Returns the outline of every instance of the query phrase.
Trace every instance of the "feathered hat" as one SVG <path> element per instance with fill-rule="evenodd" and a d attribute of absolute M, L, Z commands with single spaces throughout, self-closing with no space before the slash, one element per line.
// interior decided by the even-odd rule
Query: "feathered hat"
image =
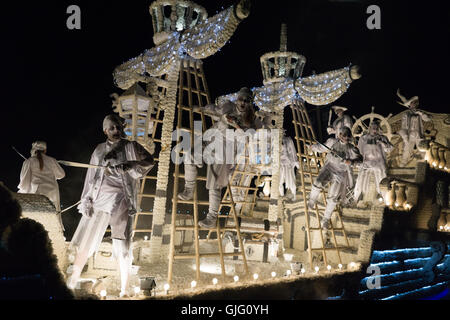
<path fill-rule="evenodd" d="M 409 100 L 404 97 L 404 96 L 400 94 L 400 90 L 398 88 L 397 92 L 397 96 L 403 101 L 401 102 L 397 101 L 399 104 L 409 108 L 412 102 L 419 99 L 419 97 L 417 96 L 415 96 L 409 99 Z"/>

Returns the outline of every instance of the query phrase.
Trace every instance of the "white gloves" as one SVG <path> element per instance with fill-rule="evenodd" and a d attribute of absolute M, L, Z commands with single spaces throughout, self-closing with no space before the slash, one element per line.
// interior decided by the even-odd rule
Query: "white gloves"
<path fill-rule="evenodd" d="M 335 132 L 334 128 L 330 127 L 328 127 L 327 129 L 327 133 L 330 134 L 328 135 L 335 134 Z"/>
<path fill-rule="evenodd" d="M 83 199 L 78 207 L 79 212 L 84 216 L 88 217 L 92 217 L 93 213 L 93 203 L 91 198 L 89 197 L 85 199 Z"/>

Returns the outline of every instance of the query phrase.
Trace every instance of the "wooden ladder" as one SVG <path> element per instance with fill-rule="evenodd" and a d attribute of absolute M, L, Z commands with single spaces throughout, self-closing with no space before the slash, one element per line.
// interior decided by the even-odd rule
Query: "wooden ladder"
<path fill-rule="evenodd" d="M 325 266 L 328 265 L 327 253 L 336 252 L 340 265 L 342 262 L 341 251 L 350 246 L 341 216 L 341 213 L 337 210 L 335 211 L 337 219 L 336 227 L 330 222 L 330 230 L 332 237 L 333 243 L 331 247 L 327 247 L 325 243 L 326 239 L 323 234 L 320 222 L 320 216 L 323 216 L 323 212 L 326 205 L 326 193 L 324 189 L 321 194 L 323 199 L 324 206 L 316 204 L 315 209 L 311 212 L 307 205 L 309 193 L 314 182 L 314 178 L 318 176 L 320 169 L 324 164 L 325 156 L 318 156 L 314 153 L 307 152 L 309 145 L 315 144 L 316 136 L 311 124 L 307 110 L 302 103 L 296 101 L 291 107 L 292 114 L 295 133 L 295 137 L 300 165 L 298 174 L 300 175 L 301 183 L 300 187 L 303 197 L 303 203 L 305 214 L 305 219 L 309 259 L 311 269 L 313 269 L 313 252 L 317 252 L 322 255 Z M 313 231 L 320 233 L 320 243 L 319 247 L 312 248 Z M 345 245 L 338 244 L 335 232 L 341 231 L 345 240 Z M 310 218 L 315 216 L 318 226 L 312 228 Z"/>
<path fill-rule="evenodd" d="M 200 281 L 200 259 L 210 257 L 220 257 L 220 261 L 222 268 L 222 274 L 225 278 L 225 269 L 224 256 L 232 256 L 241 255 L 244 259 L 246 271 L 247 267 L 245 258 L 245 254 L 239 228 L 238 219 L 235 208 L 235 204 L 228 185 L 227 190 L 230 195 L 230 204 L 232 215 L 235 220 L 235 226 L 234 231 L 237 232 L 242 250 L 236 253 L 224 253 L 222 248 L 220 223 L 217 224 L 217 228 L 219 252 L 205 253 L 200 253 L 199 230 L 211 230 L 198 227 L 199 215 L 199 208 L 209 206 L 209 201 L 203 201 L 199 200 L 198 191 L 198 182 L 206 182 L 206 177 L 202 176 L 197 176 L 197 182 L 194 186 L 193 200 L 182 200 L 178 199 L 180 180 L 185 180 L 185 175 L 180 173 L 180 152 L 176 152 L 175 167 L 173 177 L 174 177 L 171 224 L 171 231 L 168 272 L 168 284 L 171 284 L 173 277 L 174 260 L 191 259 L 195 259 L 196 269 L 196 280 Z M 177 110 L 177 142 L 180 142 L 181 132 L 186 132 L 190 134 L 192 147 L 194 144 L 194 134 L 202 134 L 206 129 L 214 124 L 214 120 L 204 115 L 202 109 L 194 110 L 195 106 L 203 107 L 211 102 L 205 78 L 201 61 L 193 59 L 184 59 L 181 64 L 181 69 L 179 83 L 179 92 Z M 194 254 L 176 252 L 176 247 L 175 242 L 176 236 L 176 232 L 186 232 L 188 231 L 193 232 L 194 250 Z M 183 226 L 177 225 L 177 216 L 179 204 L 186 205 L 192 207 L 193 219 L 193 226 Z M 199 119 L 202 124 L 202 132 L 195 132 L 194 121 Z"/>

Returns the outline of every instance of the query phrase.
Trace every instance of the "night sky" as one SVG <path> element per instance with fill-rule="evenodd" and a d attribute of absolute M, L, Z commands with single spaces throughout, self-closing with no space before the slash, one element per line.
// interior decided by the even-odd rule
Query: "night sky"
<path fill-rule="evenodd" d="M 110 94 L 123 92 L 113 84 L 112 73 L 115 67 L 154 46 L 152 24 L 148 8 L 152 1 L 16 1 L 2 6 L 2 126 L 2 165 L 0 171 L 0 180 L 13 191 L 17 191 L 22 160 L 10 147 L 14 146 L 28 158 L 32 141 L 43 140 L 48 143 L 48 154 L 59 160 L 67 160 L 87 163 L 96 145 L 104 140 L 101 126 L 104 116 L 112 112 Z M 352 114 L 358 117 L 370 112 L 370 106 L 376 106 L 376 112 L 384 115 L 400 113 L 405 108 L 397 103 L 396 91 L 398 87 L 406 97 L 419 95 L 422 108 L 431 112 L 448 112 L 448 87 L 450 27 L 450 11 L 446 1 L 372 1 L 279 0 L 275 1 L 253 1 L 251 16 L 242 22 L 228 44 L 215 55 L 204 60 L 204 67 L 212 99 L 224 94 L 238 91 L 241 86 L 260 87 L 263 81 L 259 59 L 265 53 L 278 50 L 281 23 L 286 23 L 288 28 L 288 51 L 298 52 L 308 59 L 302 76 L 329 71 L 353 64 L 360 65 L 363 78 L 353 83 L 347 93 L 333 104 L 349 106 Z M 66 168 L 66 178 L 59 182 L 62 207 L 67 207 L 79 200 L 86 169 Z M 382 30 L 370 30 L 366 27 L 367 7 L 377 3 L 381 9 Z M 82 14 L 81 30 L 68 30 L 66 8 L 73 4 L 80 5 Z M 234 3 L 230 1 L 198 0 L 197 3 L 205 7 L 211 16 Z M 71 226 L 80 219 L 76 210 L 71 210 L 63 216 L 65 225 Z M 70 238 L 73 231 L 70 226 L 65 234 Z"/>

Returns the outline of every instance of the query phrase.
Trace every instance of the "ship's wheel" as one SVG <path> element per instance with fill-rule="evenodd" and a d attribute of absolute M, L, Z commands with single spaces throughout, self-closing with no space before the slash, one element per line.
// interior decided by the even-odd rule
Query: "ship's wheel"
<path fill-rule="evenodd" d="M 372 112 L 368 114 L 364 115 L 358 119 L 355 118 L 355 122 L 352 128 L 353 137 L 357 140 L 364 134 L 368 132 L 369 125 L 372 121 L 377 120 L 379 121 L 382 132 L 382 134 L 386 136 L 390 141 L 393 135 L 391 127 L 388 121 L 392 116 L 391 113 L 387 118 L 381 115 L 374 112 L 376 107 L 372 107 Z"/>

